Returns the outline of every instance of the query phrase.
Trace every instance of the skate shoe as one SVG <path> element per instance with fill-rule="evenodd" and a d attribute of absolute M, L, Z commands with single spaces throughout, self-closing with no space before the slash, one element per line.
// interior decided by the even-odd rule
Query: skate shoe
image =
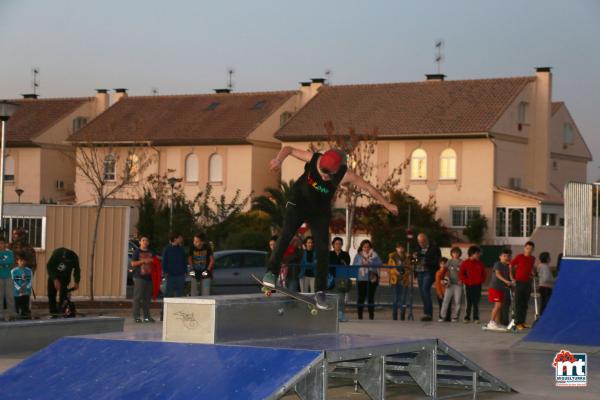
<path fill-rule="evenodd" d="M 314 297 L 317 309 L 326 310 L 328 309 L 327 298 L 325 292 L 321 291 L 317 291 Z"/>
<path fill-rule="evenodd" d="M 262 279 L 262 282 L 264 286 L 271 288 L 275 288 L 277 279 L 276 275 L 271 272 L 266 272 Z"/>

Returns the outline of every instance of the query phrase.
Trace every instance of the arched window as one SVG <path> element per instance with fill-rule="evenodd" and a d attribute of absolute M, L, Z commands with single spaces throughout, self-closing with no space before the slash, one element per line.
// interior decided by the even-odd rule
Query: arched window
<path fill-rule="evenodd" d="M 185 160 L 185 182 L 198 182 L 199 168 L 199 163 L 197 155 L 193 153 L 189 153 Z"/>
<path fill-rule="evenodd" d="M 427 179 L 427 154 L 423 149 L 419 148 L 419 149 L 414 150 L 411 156 L 411 180 L 423 180 Z"/>
<path fill-rule="evenodd" d="M 15 165 L 14 158 L 11 156 L 6 156 L 5 158 L 4 175 L 4 180 L 7 182 L 13 182 L 15 179 Z"/>
<path fill-rule="evenodd" d="M 440 159 L 440 180 L 452 180 L 456 179 L 456 163 L 457 165 L 456 156 L 456 152 L 452 148 L 448 148 L 441 152 Z"/>
<path fill-rule="evenodd" d="M 210 156 L 209 161 L 209 182 L 223 182 L 222 173 L 222 159 L 221 155 L 215 153 Z"/>
<path fill-rule="evenodd" d="M 127 182 L 136 182 L 139 178 L 138 174 L 140 170 L 140 161 L 139 157 L 135 154 L 129 154 L 127 157 L 126 162 L 125 177 L 124 177 Z"/>
<path fill-rule="evenodd" d="M 115 181 L 116 179 L 116 159 L 114 155 L 113 154 L 109 154 L 105 157 L 104 162 L 104 180 L 109 181 Z"/>

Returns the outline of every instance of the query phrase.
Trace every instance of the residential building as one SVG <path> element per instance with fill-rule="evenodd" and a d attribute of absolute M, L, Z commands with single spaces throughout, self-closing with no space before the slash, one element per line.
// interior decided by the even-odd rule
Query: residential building
<path fill-rule="evenodd" d="M 399 187 L 425 204 L 431 197 L 436 201 L 439 218 L 459 236 L 473 215 L 484 214 L 488 219 L 487 242 L 516 245 L 524 243 L 539 226 L 560 226 L 563 220 L 562 193 L 564 184 L 569 181 L 586 181 L 586 167 L 592 156 L 565 104 L 552 101 L 552 74 L 550 68 L 537 68 L 534 76 L 491 79 L 461 80 L 446 80 L 444 74 L 428 75 L 424 82 L 322 86 L 315 97 L 274 135 L 284 143 L 306 149 L 313 144 L 326 142 L 328 138 L 323 127 L 325 122 L 330 122 L 341 132 L 351 127 L 361 134 L 376 132 L 377 145 L 372 160 L 377 167 L 376 178 L 382 180 L 395 168 L 408 161 L 410 165 L 402 173 Z M 283 165 L 282 179 L 287 180 L 299 176 L 302 170 L 302 162 L 292 159 Z M 336 206 L 344 207 L 340 201 Z"/>
<path fill-rule="evenodd" d="M 76 132 L 108 107 L 108 95 L 106 90 L 99 90 L 95 97 L 69 98 L 53 98 L 43 99 L 33 94 L 23 95 L 24 99 L 8 100 L 20 105 L 7 124 L 6 143 L 4 201 L 16 203 L 70 203 L 74 201 L 75 168 L 73 157 L 73 148 L 66 141 L 69 136 Z"/>
<path fill-rule="evenodd" d="M 143 153 L 144 158 L 154 160 L 139 176 L 110 198 L 110 204 L 124 204 L 135 205 L 142 194 L 148 175 L 155 174 L 181 180 L 186 197 L 191 200 L 210 183 L 215 196 L 225 195 L 227 200 L 231 200 L 239 188 L 242 196 L 263 193 L 266 187 L 277 186 L 279 175 L 269 171 L 269 161 L 279 152 L 280 144 L 274 137 L 274 133 L 317 92 L 323 80 L 303 84 L 298 91 L 232 93 L 227 89 L 219 89 L 213 94 L 154 96 L 128 96 L 124 89 L 120 89 L 115 103 L 105 112 L 70 138 L 71 142 L 80 146 L 105 146 L 104 176 L 117 183 L 122 178 L 126 165 L 136 165 L 136 160 L 131 160 L 133 150 Z M 96 201 L 90 181 L 79 172 L 76 179 L 76 195 L 78 204 L 92 204 Z"/>

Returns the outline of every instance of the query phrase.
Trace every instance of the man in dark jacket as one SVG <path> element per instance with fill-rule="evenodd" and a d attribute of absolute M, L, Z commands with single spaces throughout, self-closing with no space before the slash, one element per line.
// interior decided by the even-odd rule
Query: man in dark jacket
<path fill-rule="evenodd" d="M 183 236 L 180 234 L 174 234 L 171 238 L 171 242 L 165 248 L 162 255 L 162 266 L 164 275 L 166 279 L 166 292 L 165 297 L 184 297 L 185 278 L 187 271 L 186 253 L 183 244 Z"/>
<path fill-rule="evenodd" d="M 66 248 L 62 247 L 54 250 L 47 264 L 48 282 L 48 292 L 49 308 L 50 314 L 55 315 L 59 313 L 58 304 L 62 305 L 67 296 L 68 287 L 71 281 L 71 275 L 73 275 L 74 281 L 73 289 L 76 290 L 79 288 L 80 276 L 80 268 L 78 256 L 75 252 Z M 56 296 L 59 292 L 59 301 L 57 305 Z"/>
<path fill-rule="evenodd" d="M 413 255 L 418 261 L 415 269 L 420 293 L 424 308 L 424 315 L 421 320 L 424 321 L 432 321 L 433 311 L 431 292 L 431 288 L 435 278 L 435 274 L 439 266 L 441 255 L 440 248 L 434 244 L 429 242 L 428 238 L 424 233 L 420 233 L 417 238 L 418 244 Z"/>

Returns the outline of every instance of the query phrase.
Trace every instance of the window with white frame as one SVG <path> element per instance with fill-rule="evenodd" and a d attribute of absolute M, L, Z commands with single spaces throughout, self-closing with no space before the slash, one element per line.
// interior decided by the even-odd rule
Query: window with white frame
<path fill-rule="evenodd" d="M 573 128 L 571 124 L 566 122 L 563 126 L 563 141 L 564 145 L 572 145 L 574 141 L 573 132 Z"/>
<path fill-rule="evenodd" d="M 215 153 L 210 156 L 209 161 L 209 182 L 218 183 L 223 181 L 223 175 L 222 156 L 219 154 Z"/>
<path fill-rule="evenodd" d="M 414 150 L 411 156 L 411 180 L 427 180 L 427 156 L 426 151 L 420 148 L 415 150 Z"/>
<path fill-rule="evenodd" d="M 440 180 L 456 180 L 456 171 L 457 159 L 456 152 L 452 148 L 448 148 L 441 152 L 440 159 Z"/>
<path fill-rule="evenodd" d="M 526 124 L 528 121 L 528 103 L 526 102 L 520 102 L 518 108 L 518 123 L 522 124 Z"/>
<path fill-rule="evenodd" d="M 198 182 L 199 178 L 199 163 L 197 155 L 193 153 L 187 155 L 185 162 L 185 182 Z"/>
<path fill-rule="evenodd" d="M 496 237 L 530 237 L 537 226 L 537 209 L 533 207 L 496 207 Z"/>
<path fill-rule="evenodd" d="M 452 206 L 451 209 L 452 227 L 466 227 L 471 220 L 476 217 L 480 215 L 480 207 L 468 206 Z"/>
<path fill-rule="evenodd" d="M 24 232 L 27 242 L 36 249 L 45 249 L 45 240 L 46 236 L 45 232 L 46 226 L 46 217 L 36 216 L 38 217 L 28 216 L 4 216 L 2 223 L 2 229 L 8 233 L 7 241 L 12 242 L 13 240 L 13 230 L 20 229 Z"/>
<path fill-rule="evenodd" d="M 88 119 L 84 117 L 78 117 L 74 119 L 72 125 L 72 129 L 73 133 L 77 132 L 87 124 Z"/>
<path fill-rule="evenodd" d="M 125 180 L 128 182 L 136 182 L 139 178 L 140 165 L 140 161 L 139 157 L 135 154 L 129 154 L 126 161 L 125 176 Z"/>
<path fill-rule="evenodd" d="M 13 182 L 15 179 L 15 162 L 14 157 L 10 156 L 6 156 L 4 162 L 5 163 L 4 168 L 4 180 L 7 182 Z"/>
<path fill-rule="evenodd" d="M 113 154 L 109 154 L 105 157 L 104 162 L 104 169 L 103 176 L 105 181 L 115 181 L 116 179 L 116 159 L 114 155 Z"/>

